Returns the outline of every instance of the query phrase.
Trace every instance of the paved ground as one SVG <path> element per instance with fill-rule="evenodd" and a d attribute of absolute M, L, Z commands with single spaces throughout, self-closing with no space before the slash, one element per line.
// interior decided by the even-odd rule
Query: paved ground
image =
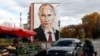
<path fill-rule="evenodd" d="M 96 56 L 100 56 L 100 39 L 98 39 L 93 41 L 94 46 L 97 51 L 97 53 L 98 55 Z"/>

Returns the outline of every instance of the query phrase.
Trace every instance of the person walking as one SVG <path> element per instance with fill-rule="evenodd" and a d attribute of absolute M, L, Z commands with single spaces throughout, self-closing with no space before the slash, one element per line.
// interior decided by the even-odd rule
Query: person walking
<path fill-rule="evenodd" d="M 91 39 L 86 38 L 84 42 L 83 48 L 83 52 L 84 56 L 93 56 L 94 51 L 94 47 L 92 43 L 93 42 L 89 40 Z"/>

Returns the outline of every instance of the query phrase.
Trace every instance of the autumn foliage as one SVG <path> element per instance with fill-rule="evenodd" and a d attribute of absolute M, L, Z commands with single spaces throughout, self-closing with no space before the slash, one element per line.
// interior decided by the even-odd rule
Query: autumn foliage
<path fill-rule="evenodd" d="M 81 18 L 82 20 L 82 24 L 77 25 L 73 25 L 75 27 L 71 27 L 72 25 L 66 26 L 61 29 L 61 37 L 74 37 L 81 38 L 83 34 L 85 38 L 95 38 L 100 37 L 99 34 L 100 36 L 100 14 L 97 12 L 92 12 L 94 13 L 87 14 Z M 74 29 L 74 30 L 73 31 L 73 29 Z"/>

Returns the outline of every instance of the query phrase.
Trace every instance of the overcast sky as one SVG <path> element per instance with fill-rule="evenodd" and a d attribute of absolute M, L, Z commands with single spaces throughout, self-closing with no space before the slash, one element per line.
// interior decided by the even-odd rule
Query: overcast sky
<path fill-rule="evenodd" d="M 84 15 L 97 11 L 95 12 L 100 12 L 100 0 L 0 0 L 0 21 L 3 21 L 1 22 L 0 23 L 1 23 L 6 20 L 13 22 L 11 23 L 16 22 L 14 23 L 18 24 L 20 20 L 19 21 L 20 15 L 20 11 L 22 14 L 22 22 L 25 23 L 27 22 L 27 18 L 29 10 L 30 3 L 34 2 L 35 3 L 39 2 L 39 3 L 43 2 L 43 3 L 47 2 L 52 3 L 60 3 L 60 8 L 61 6 L 60 11 L 61 15 L 60 13 L 61 17 L 60 15 L 61 27 L 63 27 L 67 25 L 74 24 L 80 24 L 81 23 L 81 19 Z"/>

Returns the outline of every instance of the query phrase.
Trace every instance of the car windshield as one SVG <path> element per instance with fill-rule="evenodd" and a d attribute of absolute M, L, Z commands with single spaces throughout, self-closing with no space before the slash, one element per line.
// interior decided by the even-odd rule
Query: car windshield
<path fill-rule="evenodd" d="M 75 46 L 75 44 L 73 40 L 62 40 L 64 41 L 60 41 L 54 44 L 56 45 L 53 46 L 66 46 L 71 47 Z"/>

